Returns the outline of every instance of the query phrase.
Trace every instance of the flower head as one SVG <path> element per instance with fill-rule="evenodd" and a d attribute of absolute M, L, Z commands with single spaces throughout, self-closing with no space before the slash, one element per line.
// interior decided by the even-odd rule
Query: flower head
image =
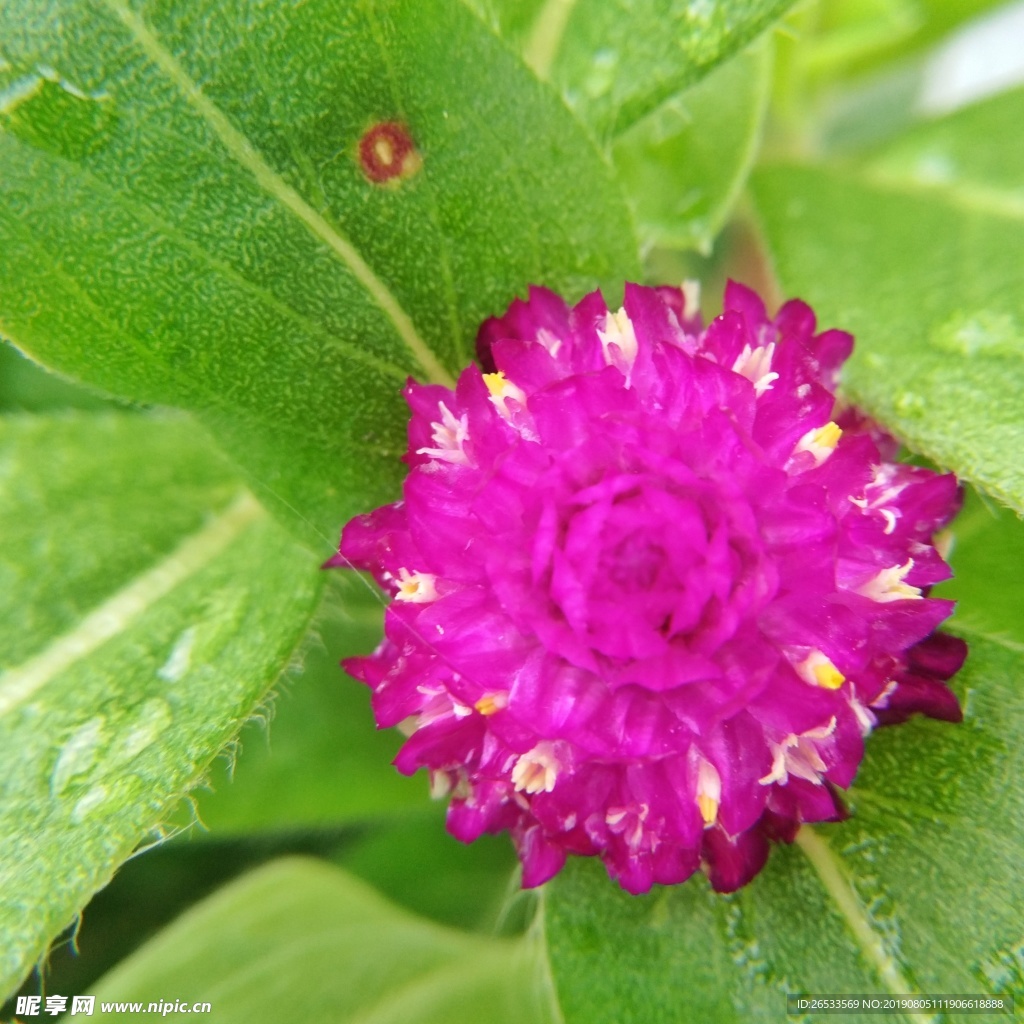
<path fill-rule="evenodd" d="M 689 292 L 627 285 L 623 309 L 611 312 L 596 292 L 571 309 L 557 296 L 538 287 L 479 332 L 480 362 L 464 370 L 454 390 L 409 382 L 409 471 L 403 500 L 348 522 L 335 561 L 369 571 L 391 596 L 384 641 L 372 656 L 348 660 L 347 670 L 370 686 L 379 725 L 402 725 L 408 737 L 395 762 L 403 773 L 428 768 L 435 792 L 451 793 L 448 827 L 462 841 L 508 828 L 523 862 L 525 886 L 539 885 L 558 871 L 568 853 L 597 856 L 631 893 L 683 880 L 701 866 L 724 892 L 746 883 L 764 865 L 770 839 L 791 841 L 801 823 L 840 819 L 845 813 L 836 791 L 852 782 L 871 729 L 918 711 L 957 721 L 960 707 L 945 683 L 964 659 L 962 642 L 934 632 L 953 606 L 926 593 L 950 574 L 932 539 L 959 509 L 955 478 L 896 462 L 894 441 L 855 411 L 838 409 L 833 389 L 853 339 L 839 330 L 816 333 L 814 313 L 801 301 L 789 301 L 772 320 L 753 291 L 730 283 L 723 314 L 702 330 Z"/>

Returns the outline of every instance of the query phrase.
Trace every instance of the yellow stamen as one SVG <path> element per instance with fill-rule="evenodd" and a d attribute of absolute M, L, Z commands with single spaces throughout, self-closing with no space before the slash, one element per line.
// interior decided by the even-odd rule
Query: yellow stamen
<path fill-rule="evenodd" d="M 825 461 L 832 453 L 838 444 L 843 432 L 841 428 L 834 422 L 830 422 L 821 427 L 813 429 L 805 434 L 795 446 L 794 453 L 807 452 L 811 454 L 818 465 Z"/>
<path fill-rule="evenodd" d="M 498 371 L 493 373 L 487 373 L 483 374 L 483 378 L 486 385 L 491 396 L 495 398 L 501 397 L 507 379 L 502 371 Z"/>
<path fill-rule="evenodd" d="M 719 802 L 712 797 L 705 794 L 699 794 L 697 797 L 697 803 L 704 821 L 707 826 L 713 825 L 717 817 Z"/>
<path fill-rule="evenodd" d="M 506 707 L 508 699 L 505 693 L 498 692 L 496 693 L 486 694 L 475 703 L 474 707 L 481 715 L 488 716 L 492 715 Z"/>
<path fill-rule="evenodd" d="M 831 421 L 816 432 L 813 439 L 816 444 L 832 449 L 836 447 L 843 433 L 842 429 L 834 422 Z"/>
<path fill-rule="evenodd" d="M 700 298 L 701 286 L 698 280 L 687 279 L 682 282 L 680 291 L 681 290 L 683 297 L 683 309 L 682 311 L 684 319 L 691 320 L 699 314 L 700 310 Z"/>
<path fill-rule="evenodd" d="M 818 685 L 824 688 L 834 690 L 840 688 L 845 681 L 845 677 L 831 662 L 816 666 L 813 670 L 814 677 Z"/>
<path fill-rule="evenodd" d="M 638 354 L 638 344 L 633 323 L 623 307 L 614 313 L 608 313 L 605 318 L 603 329 L 599 327 L 597 332 L 603 348 L 605 360 L 609 365 L 619 365 L 619 369 L 625 371 L 628 388 L 630 374 Z M 613 344 L 617 351 L 617 355 L 612 353 Z"/>
<path fill-rule="evenodd" d="M 814 651 L 802 662 L 796 666 L 798 672 L 803 679 L 812 685 L 831 690 L 839 689 L 847 679 L 836 667 L 826 655 L 819 651 Z"/>
<path fill-rule="evenodd" d="M 698 755 L 699 759 L 696 793 L 696 801 L 706 827 L 713 826 L 717 818 L 721 795 L 721 781 L 720 776 L 716 768 L 702 756 Z"/>
<path fill-rule="evenodd" d="M 492 403 L 504 419 L 511 421 L 512 413 L 507 404 L 510 399 L 514 401 L 521 406 L 525 406 L 526 396 L 522 389 L 506 378 L 503 372 L 499 372 L 483 374 L 483 378 L 490 394 L 490 399 Z"/>

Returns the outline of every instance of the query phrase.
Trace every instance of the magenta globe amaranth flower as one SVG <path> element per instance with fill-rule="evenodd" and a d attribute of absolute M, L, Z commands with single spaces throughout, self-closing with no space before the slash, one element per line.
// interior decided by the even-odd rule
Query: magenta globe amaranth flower
<path fill-rule="evenodd" d="M 480 330 L 480 363 L 464 370 L 455 389 L 409 383 L 409 471 L 403 500 L 347 523 L 336 563 L 367 569 L 393 598 L 386 615 L 386 638 L 374 655 L 345 662 L 350 673 L 370 685 L 379 726 L 399 726 L 409 736 L 394 763 L 406 774 L 427 767 L 435 793 L 450 794 L 449 830 L 462 841 L 508 828 L 523 863 L 523 885 L 536 886 L 558 872 L 568 853 L 601 856 L 610 874 L 632 893 L 683 880 L 701 866 L 719 891 L 743 886 L 764 865 L 770 839 L 790 841 L 802 822 L 837 820 L 845 813 L 836 791 L 852 782 L 872 728 L 917 712 L 956 721 L 961 711 L 946 683 L 965 657 L 962 641 L 934 633 L 953 606 L 926 593 L 950 573 L 933 540 L 961 503 L 955 478 L 895 462 L 895 443 L 857 412 L 837 406 L 833 390 L 853 339 L 839 330 L 815 333 L 815 316 L 804 302 L 789 301 L 772 321 L 754 292 L 730 283 L 723 314 L 702 331 L 691 290 L 626 286 L 624 308 L 612 313 L 596 292 L 571 309 L 556 295 L 538 288 Z"/>

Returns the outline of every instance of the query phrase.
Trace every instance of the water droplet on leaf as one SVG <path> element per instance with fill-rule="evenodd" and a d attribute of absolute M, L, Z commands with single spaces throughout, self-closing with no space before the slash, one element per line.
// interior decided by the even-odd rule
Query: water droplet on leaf
<path fill-rule="evenodd" d="M 151 698 L 143 704 L 138 717 L 118 744 L 112 754 L 115 763 L 123 763 L 132 759 L 153 743 L 172 721 L 171 707 L 163 699 Z"/>
<path fill-rule="evenodd" d="M 105 726 L 107 722 L 103 716 L 95 716 L 77 729 L 63 745 L 52 773 L 50 783 L 51 793 L 55 796 L 62 795 L 74 778 L 85 774 L 91 769 L 96 761 L 100 747 L 105 744 L 107 737 Z"/>
<path fill-rule="evenodd" d="M 970 316 L 958 314 L 934 330 L 932 340 L 936 347 L 953 354 L 967 357 L 984 356 L 1024 356 L 1024 335 L 1014 317 L 1008 314 L 983 311 Z"/>
<path fill-rule="evenodd" d="M 895 407 L 898 413 L 905 416 L 912 417 L 919 417 L 925 412 L 925 402 L 921 395 L 914 392 L 904 391 L 897 394 L 895 400 Z"/>
<path fill-rule="evenodd" d="M 88 790 L 76 803 L 71 813 L 71 822 L 78 825 L 93 811 L 107 799 L 109 792 L 105 785 L 99 784 Z"/>
<path fill-rule="evenodd" d="M 192 650 L 194 645 L 196 634 L 196 627 L 188 627 L 176 640 L 165 663 L 157 671 L 157 676 L 166 682 L 173 683 L 181 679 L 190 668 Z"/>
<path fill-rule="evenodd" d="M 619 60 L 619 55 L 617 51 L 609 49 L 603 49 L 595 53 L 591 68 L 583 83 L 583 91 L 591 99 L 597 99 L 609 92 L 616 78 L 616 71 Z"/>

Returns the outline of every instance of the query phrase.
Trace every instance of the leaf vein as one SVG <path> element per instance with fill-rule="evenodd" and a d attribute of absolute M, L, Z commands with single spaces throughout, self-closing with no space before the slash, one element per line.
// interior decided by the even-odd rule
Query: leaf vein
<path fill-rule="evenodd" d="M 161 232 L 165 238 L 178 244 L 197 259 L 286 317 L 354 360 L 363 363 L 404 382 L 408 375 L 407 370 L 367 351 L 338 336 L 287 302 L 281 300 L 266 287 L 251 280 L 231 264 L 217 256 L 189 236 L 146 203 L 135 200 L 81 165 L 72 165 L 80 179 L 117 199 L 121 205 L 149 226 Z M 40 200 L 40 208 L 45 208 L 45 200 Z"/>
<path fill-rule="evenodd" d="M 441 224 L 436 185 L 428 167 L 421 176 L 422 183 L 429 197 L 431 218 L 443 243 L 439 248 L 439 268 L 445 286 L 444 294 L 449 313 L 453 342 L 453 351 L 460 354 L 463 362 L 468 363 L 472 361 L 473 356 L 463 335 L 462 322 L 451 264 L 451 254 Z M 366 13 L 374 41 L 377 46 L 395 108 L 404 120 L 409 121 L 400 97 L 394 65 L 381 34 L 380 25 L 373 5 L 367 5 Z"/>
<path fill-rule="evenodd" d="M 0 674 L 0 717 L 22 704 L 53 679 L 127 629 L 150 607 L 204 567 L 223 551 L 251 524 L 266 514 L 249 492 L 243 492 L 228 508 L 198 531 L 185 539 L 173 552 L 111 596 L 87 615 L 74 627 L 53 641 L 42 651 L 22 664 Z"/>
<path fill-rule="evenodd" d="M 1005 191 L 980 185 L 970 184 L 964 181 L 948 183 L 933 183 L 879 169 L 869 169 L 859 176 L 863 184 L 879 192 L 938 202 L 962 213 L 979 214 L 1012 221 L 1024 221 L 1024 197 L 1018 197 Z"/>
<path fill-rule="evenodd" d="M 904 977 L 896 961 L 885 948 L 882 938 L 874 930 L 854 889 L 841 864 L 827 843 L 807 825 L 803 825 L 797 835 L 795 841 L 812 865 L 827 893 L 846 922 L 865 959 L 874 967 L 885 986 L 893 995 L 914 995 L 918 994 Z M 934 1017 L 916 1015 L 913 1019 L 933 1023 Z"/>
<path fill-rule="evenodd" d="M 139 16 L 118 0 L 102 0 L 108 9 L 124 24 L 146 55 L 166 76 L 207 123 L 235 161 L 251 173 L 260 186 L 294 215 L 341 260 L 391 322 L 399 336 L 432 382 L 453 386 L 453 379 L 418 333 L 411 319 L 385 284 L 375 273 L 352 243 L 337 230 L 273 169 L 250 141 L 203 91 Z"/>

